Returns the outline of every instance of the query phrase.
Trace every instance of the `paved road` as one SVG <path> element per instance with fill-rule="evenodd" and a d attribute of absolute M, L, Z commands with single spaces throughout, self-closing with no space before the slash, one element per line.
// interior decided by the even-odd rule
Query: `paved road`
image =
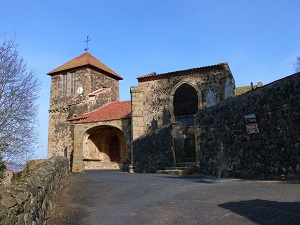
<path fill-rule="evenodd" d="M 232 224 L 270 224 L 287 225 L 300 224 L 300 182 L 249 181 L 230 179 L 218 179 L 201 176 L 185 176 L 127 173 L 112 171 L 90 171 L 71 176 L 62 189 L 57 199 L 55 208 L 49 221 L 48 225 L 114 225 L 121 224 L 146 225 L 203 224 L 223 225 Z"/>

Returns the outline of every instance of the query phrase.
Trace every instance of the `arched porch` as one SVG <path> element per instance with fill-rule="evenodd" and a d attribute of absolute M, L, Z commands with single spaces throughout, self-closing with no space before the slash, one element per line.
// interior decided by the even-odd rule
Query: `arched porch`
<path fill-rule="evenodd" d="M 91 128 L 84 133 L 83 142 L 83 155 L 84 169 L 111 169 L 120 168 L 125 161 L 127 160 L 126 155 L 126 141 L 123 132 L 118 128 L 112 126 L 106 125 L 102 125 Z"/>

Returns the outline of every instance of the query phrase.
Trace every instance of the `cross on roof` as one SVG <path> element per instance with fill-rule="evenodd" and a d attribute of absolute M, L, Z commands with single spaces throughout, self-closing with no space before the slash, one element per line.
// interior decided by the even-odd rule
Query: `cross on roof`
<path fill-rule="evenodd" d="M 92 40 L 89 39 L 89 35 L 87 35 L 87 39 L 83 42 L 86 42 L 87 44 L 87 46 L 84 50 L 87 52 L 89 48 L 88 49 L 88 42 Z"/>

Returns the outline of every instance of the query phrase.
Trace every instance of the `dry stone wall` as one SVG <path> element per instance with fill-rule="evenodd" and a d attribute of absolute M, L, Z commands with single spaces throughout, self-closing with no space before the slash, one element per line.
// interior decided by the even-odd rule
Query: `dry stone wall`
<path fill-rule="evenodd" d="M 57 156 L 58 157 L 53 157 L 39 164 L 27 172 L 20 182 L 1 191 L 0 210 L 0 224 L 6 225 L 11 224 L 21 225 L 28 224 L 45 224 L 53 207 L 55 197 L 57 194 L 61 185 L 68 175 L 69 167 L 67 159 L 65 157 Z"/>
<path fill-rule="evenodd" d="M 170 167 L 174 165 L 174 159 L 172 150 L 173 146 L 172 135 L 172 125 L 169 124 L 157 130 L 144 135 L 133 141 L 132 145 L 133 149 L 133 164 L 135 172 L 142 172 L 155 173 L 159 169 L 163 169 L 166 167 Z"/>
<path fill-rule="evenodd" d="M 300 168 L 300 73 L 298 73 L 256 89 L 237 97 L 228 99 L 218 105 L 205 109 L 199 110 L 196 116 L 196 124 L 198 127 L 197 137 L 200 149 L 199 157 L 200 161 L 200 172 L 207 174 L 216 175 L 223 177 L 232 177 L 252 179 L 292 179 L 299 178 Z M 244 117 L 251 115 L 256 117 L 250 121 Z M 258 125 L 258 130 L 255 130 L 255 123 Z M 249 122 L 251 126 L 245 127 Z M 254 126 L 254 129 L 246 129 L 252 127 Z"/>

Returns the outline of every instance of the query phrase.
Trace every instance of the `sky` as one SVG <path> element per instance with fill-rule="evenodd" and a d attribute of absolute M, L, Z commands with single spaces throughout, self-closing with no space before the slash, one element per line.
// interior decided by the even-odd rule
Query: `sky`
<path fill-rule="evenodd" d="M 50 92 L 50 78 L 47 73 L 61 65 L 85 52 L 87 34 L 90 39 L 88 52 L 105 64 L 125 79 L 120 82 L 120 100 L 130 100 L 130 87 L 139 85 L 136 78 L 153 72 L 163 73 L 217 64 L 223 62 L 227 62 L 235 79 L 236 86 L 246 86 L 260 81 L 266 84 L 287 76 L 293 74 L 296 57 L 300 55 L 300 19 L 299 14 L 300 0 L 167 0 L 33 0 L 22 1 L 17 0 L 0 0 L 0 34 L 5 35 L 6 39 L 14 38 L 18 46 L 19 53 L 27 63 L 28 70 L 34 69 L 37 76 L 42 83 L 38 105 L 40 143 L 41 147 L 35 152 L 34 158 L 47 158 L 48 115 Z"/>

